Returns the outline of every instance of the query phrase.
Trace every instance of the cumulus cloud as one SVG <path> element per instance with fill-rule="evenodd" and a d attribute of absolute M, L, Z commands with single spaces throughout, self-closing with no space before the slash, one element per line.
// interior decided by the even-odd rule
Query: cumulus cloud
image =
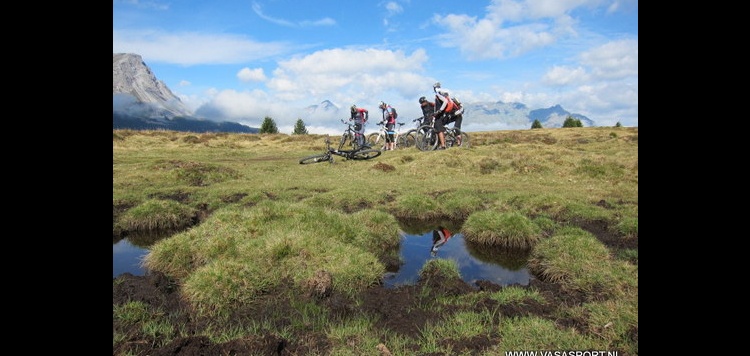
<path fill-rule="evenodd" d="M 237 77 L 243 82 L 257 82 L 266 80 L 266 77 L 262 68 L 258 68 L 252 69 L 245 67 L 240 70 L 237 74 Z"/>
<path fill-rule="evenodd" d="M 561 38 L 576 35 L 575 22 L 568 13 L 580 6 L 594 6 L 599 4 L 599 0 L 562 1 L 558 0 L 519 1 L 507 0 L 495 0 L 486 8 L 487 12 L 483 18 L 461 14 L 433 15 L 433 22 L 448 30 L 441 35 L 441 44 L 446 47 L 460 49 L 461 53 L 473 60 L 502 59 L 519 56 L 528 52 L 551 45 Z"/>
<path fill-rule="evenodd" d="M 417 117 L 419 108 L 415 101 L 435 80 L 419 73 L 424 72 L 423 65 L 429 59 L 422 48 L 409 53 L 389 50 L 336 48 L 318 51 L 302 56 L 279 62 L 266 82 L 266 90 L 241 91 L 223 90 L 214 95 L 211 100 L 196 111 L 196 115 L 219 120 L 231 120 L 258 127 L 265 116 L 273 117 L 281 132 L 283 126 L 293 128 L 297 119 L 302 118 L 311 133 L 317 127 L 330 127 L 336 118 L 330 113 L 315 116 L 304 110 L 307 105 L 330 100 L 341 109 L 337 115 L 349 117 L 346 109 L 353 103 L 371 110 L 371 115 L 378 115 L 377 102 L 381 100 L 391 103 L 404 115 Z M 237 76 L 265 78 L 264 72 L 256 69 L 243 68 Z"/>
<path fill-rule="evenodd" d="M 617 41 L 610 42 L 581 54 L 580 59 L 581 63 L 592 68 L 592 74 L 598 78 L 607 79 L 622 78 L 630 76 L 637 76 L 638 72 L 638 41 L 634 39 L 626 39 Z"/>

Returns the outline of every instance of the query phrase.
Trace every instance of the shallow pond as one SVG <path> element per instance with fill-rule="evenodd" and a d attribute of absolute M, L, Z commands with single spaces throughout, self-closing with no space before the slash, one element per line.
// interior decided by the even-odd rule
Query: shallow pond
<path fill-rule="evenodd" d="M 461 232 L 456 232 L 433 256 L 430 251 L 432 247 L 432 229 L 422 228 L 416 230 L 412 228 L 407 232 L 401 231 L 401 245 L 399 253 L 403 263 L 396 272 L 388 272 L 384 277 L 384 285 L 389 288 L 416 283 L 421 269 L 428 260 L 437 258 L 454 260 L 458 266 L 460 274 L 463 280 L 472 285 L 478 280 L 486 280 L 503 286 L 513 284 L 528 285 L 531 276 L 526 266 L 529 253 L 509 252 L 502 249 L 481 246 L 475 246 L 466 242 Z M 148 241 L 138 240 L 136 244 L 131 243 L 129 238 L 122 239 L 113 243 L 113 278 L 127 272 L 137 276 L 144 275 L 146 271 L 141 266 L 141 260 L 149 251 L 147 246 L 156 241 L 152 236 Z"/>

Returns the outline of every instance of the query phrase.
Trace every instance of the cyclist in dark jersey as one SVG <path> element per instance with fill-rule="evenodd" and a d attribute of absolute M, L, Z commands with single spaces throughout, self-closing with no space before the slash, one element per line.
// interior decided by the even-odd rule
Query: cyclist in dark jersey
<path fill-rule="evenodd" d="M 422 125 L 431 125 L 434 118 L 435 110 L 435 104 L 427 100 L 426 97 L 423 96 L 419 98 L 419 101 L 423 115 Z"/>

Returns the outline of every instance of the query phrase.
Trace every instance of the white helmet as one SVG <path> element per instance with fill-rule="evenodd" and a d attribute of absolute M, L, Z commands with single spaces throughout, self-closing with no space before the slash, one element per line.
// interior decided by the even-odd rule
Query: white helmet
<path fill-rule="evenodd" d="M 433 88 L 441 88 L 441 83 L 439 82 L 435 82 L 437 83 L 433 84 Z"/>

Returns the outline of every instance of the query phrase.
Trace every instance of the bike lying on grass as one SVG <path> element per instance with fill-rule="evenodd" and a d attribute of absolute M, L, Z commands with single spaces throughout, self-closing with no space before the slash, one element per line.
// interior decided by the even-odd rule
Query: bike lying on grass
<path fill-rule="evenodd" d="M 332 148 L 330 138 L 328 135 L 325 140 L 326 146 L 326 151 L 323 153 L 310 156 L 303 158 L 298 162 L 301 164 L 308 164 L 324 162 L 334 163 L 334 155 L 341 156 L 348 160 L 368 160 L 380 156 L 382 152 L 377 149 L 373 149 L 368 146 L 362 146 L 354 145 L 354 149 L 348 150 L 342 149 L 347 141 L 347 133 L 351 128 L 351 124 L 348 123 L 349 127 L 340 141 L 338 148 Z"/>

